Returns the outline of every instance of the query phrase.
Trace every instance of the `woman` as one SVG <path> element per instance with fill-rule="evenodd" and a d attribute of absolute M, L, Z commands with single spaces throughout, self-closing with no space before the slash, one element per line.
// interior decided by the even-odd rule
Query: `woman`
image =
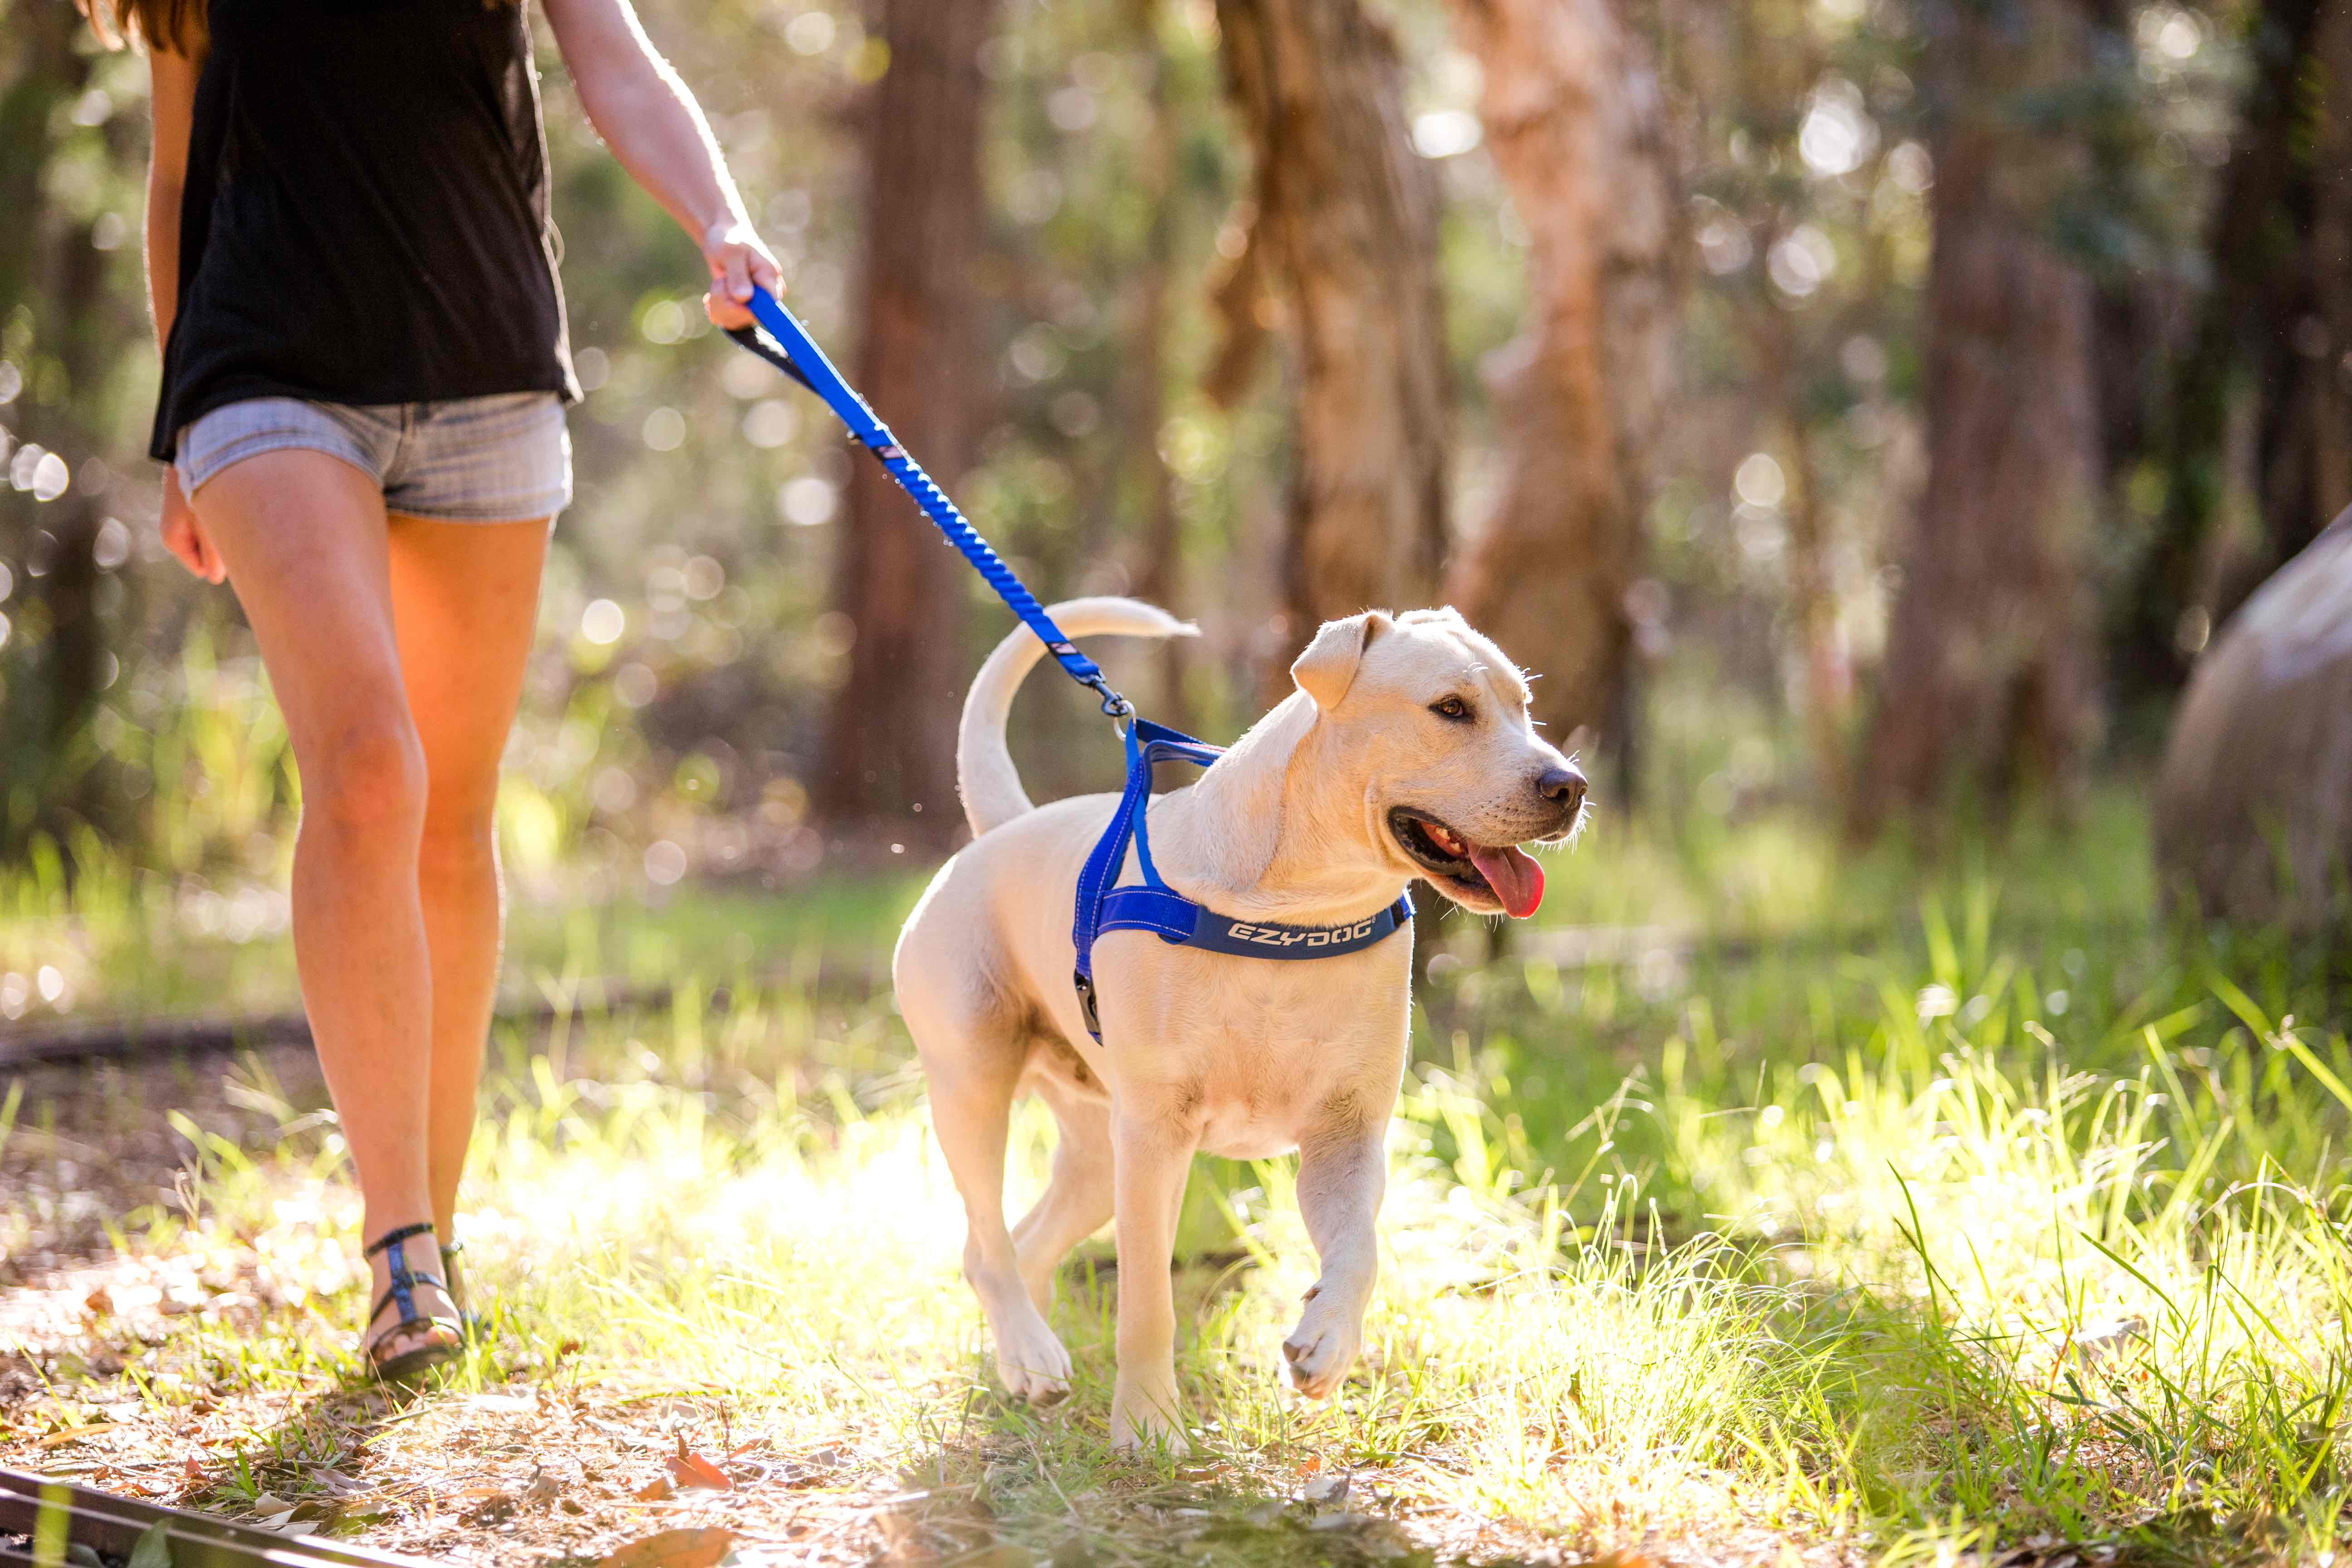
<path fill-rule="evenodd" d="M 257 637 L 299 764 L 304 803 L 292 877 L 294 941 L 304 1001 L 364 1199 L 374 1291 L 363 1349 L 380 1375 L 408 1379 L 457 1353 L 463 1322 L 448 1278 L 451 1228 L 499 968 L 503 906 L 491 824 L 500 759 L 520 699 L 549 529 L 571 493 L 562 403 L 576 399 L 548 211 L 548 169 L 523 0 L 106 0 L 114 31 L 138 35 L 152 59 L 153 139 L 147 207 L 147 266 L 164 373 L 152 451 L 163 461 L 163 541 L 200 578 L 232 583 Z M 627 169 L 700 244 L 713 282 L 705 308 L 722 327 L 747 323 L 751 285 L 781 286 L 693 97 L 646 37 L 627 0 L 542 0 L 590 120 Z"/>

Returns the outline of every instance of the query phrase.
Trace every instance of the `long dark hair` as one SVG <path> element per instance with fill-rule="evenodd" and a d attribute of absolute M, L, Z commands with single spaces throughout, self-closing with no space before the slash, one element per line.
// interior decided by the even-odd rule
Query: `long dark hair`
<path fill-rule="evenodd" d="M 76 0 L 103 43 L 117 48 L 133 37 L 146 47 L 188 57 L 201 51 L 207 39 L 207 0 Z"/>

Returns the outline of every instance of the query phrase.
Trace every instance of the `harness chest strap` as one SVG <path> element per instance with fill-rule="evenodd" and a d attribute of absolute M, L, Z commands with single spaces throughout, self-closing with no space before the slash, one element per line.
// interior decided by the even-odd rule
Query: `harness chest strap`
<path fill-rule="evenodd" d="M 1412 909 L 1409 894 L 1366 920 L 1335 926 L 1306 926 L 1233 919 L 1187 899 L 1161 881 L 1150 852 L 1147 816 L 1153 765 L 1162 760 L 1184 761 L 1206 767 L 1223 754 L 1220 749 L 1150 721 L 1135 719 L 1126 731 L 1128 769 L 1125 791 L 1110 823 L 1090 854 L 1078 881 L 1073 932 L 1076 961 L 1074 982 L 1088 1031 L 1099 1044 L 1102 1037 L 1092 974 L 1091 945 L 1101 933 L 1120 930 L 1149 931 L 1171 944 L 1260 959 L 1296 960 L 1339 956 L 1375 945 L 1412 918 Z M 1132 841 L 1144 881 L 1139 886 L 1114 887 Z"/>

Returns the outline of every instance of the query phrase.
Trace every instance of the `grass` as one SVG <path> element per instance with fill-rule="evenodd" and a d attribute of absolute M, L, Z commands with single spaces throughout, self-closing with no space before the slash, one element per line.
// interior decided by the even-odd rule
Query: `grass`
<path fill-rule="evenodd" d="M 811 887 L 785 899 L 722 893 L 524 921 L 515 968 L 546 992 L 602 973 L 673 987 L 657 1010 L 590 1009 L 545 1033 L 502 1027 L 466 1205 L 474 1276 L 496 1299 L 496 1332 L 440 1396 L 394 1409 L 354 1382 L 352 1213 L 315 1088 L 284 1089 L 257 1058 L 238 1068 L 236 1118 L 183 1121 L 194 1176 L 178 1198 L 110 1215 L 111 1240 L 81 1273 L 21 1278 L 20 1299 L 63 1305 L 0 1318 L 20 1379 L 0 1400 L 0 1462 L 67 1468 L 214 1508 L 282 1512 L 403 1548 L 527 1562 L 591 1555 L 677 1520 L 727 1521 L 752 1552 L 1114 1562 L 1648 1553 L 1736 1561 L 1941 1562 L 2001 1550 L 2042 1561 L 2330 1561 L 2343 1542 L 2352 1273 L 2344 1152 L 2352 1096 L 2339 978 L 2308 953 L 2158 923 L 2136 805 L 2099 796 L 2068 831 L 2021 829 L 2003 850 L 1843 859 L 1799 819 L 1769 808 L 1664 832 L 1607 823 L 1553 875 L 1562 923 L 1602 920 L 1682 933 L 1627 965 L 1564 964 L 1537 939 L 1494 961 L 1468 921 L 1443 927 L 1454 961 L 1423 994 L 1383 1228 L 1387 1256 L 1359 1374 L 1331 1405 L 1304 1405 L 1281 1389 L 1276 1347 L 1313 1269 L 1283 1163 L 1201 1162 L 1186 1212 L 1183 1373 L 1200 1448 L 1188 1462 L 1115 1458 L 1105 1447 L 1115 1275 L 1101 1240 L 1066 1274 L 1056 1314 L 1080 1373 L 1066 1406 L 1030 1413 L 994 1394 L 957 1262 L 962 1225 L 877 964 L 912 879 Z M 736 1493 L 639 1500 L 678 1437 L 767 1477 Z M 68 1194 L 46 1188 L 0 1227 L 0 1251 L 22 1258 L 60 1223 Z M 1016 1123 L 1014 1204 L 1042 1184 L 1051 1131 L 1034 1106 Z M 0 1161 L 36 1173 L 59 1108 L 35 1096 Z M 561 1475 L 564 1505 L 518 1506 L 535 1473 Z M 12 956 L 72 928 L 49 904 L 45 934 L 12 930 Z M 96 1279 L 119 1279 L 107 1313 L 72 1310 Z"/>

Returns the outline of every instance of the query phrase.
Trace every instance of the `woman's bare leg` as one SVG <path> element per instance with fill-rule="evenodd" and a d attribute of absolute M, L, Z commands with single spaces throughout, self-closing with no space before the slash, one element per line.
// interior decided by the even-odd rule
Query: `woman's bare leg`
<path fill-rule="evenodd" d="M 192 499 L 252 625 L 294 748 L 305 797 L 294 863 L 292 909 L 298 971 L 318 1050 L 365 1203 L 367 1237 L 434 1217 L 427 1150 L 431 975 L 417 869 L 427 803 L 425 759 L 404 689 L 394 628 L 387 521 L 380 492 L 367 475 L 323 453 L 288 449 L 248 458 L 215 477 Z M 437 1275 L 440 1268 L 426 1237 L 404 1244 L 411 1268 Z M 418 1291 L 419 1310 L 446 1315 L 450 1306 L 439 1291 Z M 371 1259 L 377 1295 L 387 1282 L 387 1258 Z"/>
<path fill-rule="evenodd" d="M 495 998 L 502 935 L 502 900 L 493 827 L 501 757 L 515 717 L 535 629 L 540 582 L 548 538 L 547 520 L 490 524 L 438 521 L 394 514 L 389 524 L 390 585 L 401 668 L 426 764 L 427 792 L 415 876 L 431 968 L 431 1066 L 426 1152 L 431 1208 L 444 1240 L 452 1238 L 457 1193 L 475 1121 L 477 1088 Z"/>

